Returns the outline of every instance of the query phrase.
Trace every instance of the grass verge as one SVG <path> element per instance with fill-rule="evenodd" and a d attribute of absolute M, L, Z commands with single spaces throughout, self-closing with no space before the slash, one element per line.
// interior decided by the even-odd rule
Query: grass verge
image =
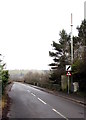
<path fill-rule="evenodd" d="M 10 106 L 11 102 L 11 100 L 8 95 L 9 90 L 10 91 L 13 84 L 11 83 L 12 84 L 8 84 L 5 89 L 4 93 L 2 97 L 2 120 L 6 120 L 4 119 L 9 120 L 9 118 L 7 116 Z"/>

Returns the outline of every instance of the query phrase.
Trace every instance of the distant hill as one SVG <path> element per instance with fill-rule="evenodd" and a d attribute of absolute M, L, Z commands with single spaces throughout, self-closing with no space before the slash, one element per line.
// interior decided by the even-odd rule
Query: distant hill
<path fill-rule="evenodd" d="M 9 70 L 9 74 L 11 75 L 16 74 L 22 74 L 20 73 L 25 74 L 29 71 L 27 70 Z"/>
<path fill-rule="evenodd" d="M 33 72 L 34 74 L 36 72 L 41 73 L 45 73 L 50 71 L 48 70 L 9 70 L 9 73 L 10 75 L 15 74 L 25 74 L 29 72 Z"/>
<path fill-rule="evenodd" d="M 24 77 L 25 74 L 29 73 L 29 72 L 42 74 L 49 73 L 49 70 L 9 70 L 10 77 L 13 78 L 20 78 Z"/>

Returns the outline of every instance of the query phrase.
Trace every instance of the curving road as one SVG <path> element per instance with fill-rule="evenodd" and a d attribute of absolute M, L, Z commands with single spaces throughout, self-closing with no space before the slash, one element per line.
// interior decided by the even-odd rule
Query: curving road
<path fill-rule="evenodd" d="M 76 103 L 73 103 L 73 102 L 58 96 L 56 96 L 54 95 L 40 90 L 32 87 L 32 86 L 16 82 L 14 82 L 14 83 L 10 92 L 9 91 L 9 96 L 12 100 L 12 101 L 8 115 L 9 118 L 63 118 L 67 120 L 70 118 L 84 118 L 84 107 Z"/>

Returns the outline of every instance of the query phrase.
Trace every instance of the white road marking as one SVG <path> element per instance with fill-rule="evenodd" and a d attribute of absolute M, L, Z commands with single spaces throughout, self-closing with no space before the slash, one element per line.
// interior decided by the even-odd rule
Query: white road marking
<path fill-rule="evenodd" d="M 69 119 L 67 118 L 59 112 L 57 110 L 53 109 L 51 109 L 62 117 L 66 119 L 67 120 Z"/>
<path fill-rule="evenodd" d="M 39 100 L 44 104 L 46 104 L 44 101 L 39 98 L 37 99 Z"/>
<path fill-rule="evenodd" d="M 35 94 L 31 93 L 33 96 L 37 96 Z"/>
<path fill-rule="evenodd" d="M 29 90 L 26 91 L 31 92 Z"/>

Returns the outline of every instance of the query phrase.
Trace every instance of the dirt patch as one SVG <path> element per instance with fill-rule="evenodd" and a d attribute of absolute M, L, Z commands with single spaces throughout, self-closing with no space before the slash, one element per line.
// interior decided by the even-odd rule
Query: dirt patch
<path fill-rule="evenodd" d="M 9 117 L 8 119 L 7 114 L 9 110 L 11 102 L 11 100 L 8 95 L 8 92 L 12 90 L 11 89 L 13 85 L 13 83 L 10 84 L 9 83 L 5 89 L 5 93 L 3 97 L 2 98 L 2 102 L 4 105 L 2 107 L 2 119 L 0 120 L 9 120 Z"/>

